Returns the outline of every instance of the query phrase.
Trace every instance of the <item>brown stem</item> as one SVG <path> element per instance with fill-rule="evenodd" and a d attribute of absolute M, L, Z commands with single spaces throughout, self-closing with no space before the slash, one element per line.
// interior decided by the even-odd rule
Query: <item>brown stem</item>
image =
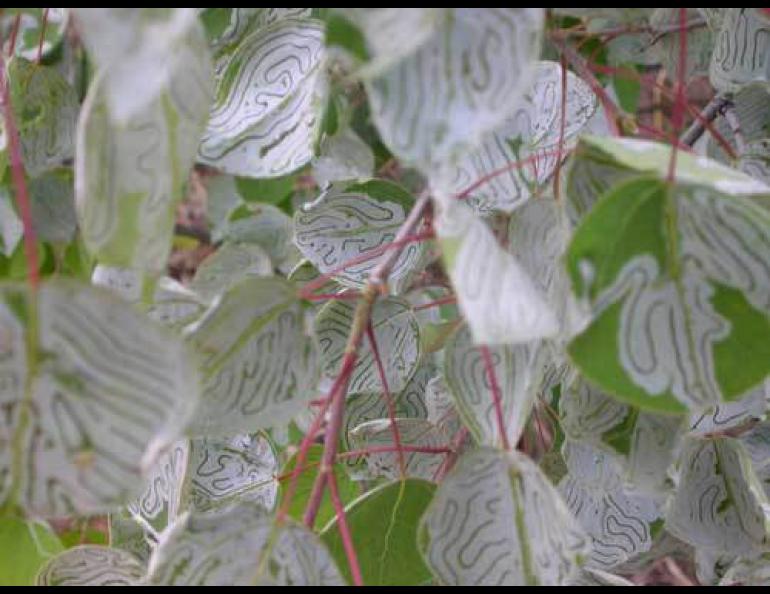
<path fill-rule="evenodd" d="M 746 154 L 747 148 L 745 137 L 734 105 L 732 101 L 728 101 L 723 107 L 722 112 L 728 125 L 730 128 L 734 139 L 738 158 Z"/>
<path fill-rule="evenodd" d="M 711 124 L 721 113 L 725 106 L 730 101 L 726 95 L 718 94 L 711 99 L 711 100 L 704 108 L 696 119 L 682 136 L 680 140 L 682 144 L 691 147 L 697 142 L 706 130 L 707 124 Z"/>

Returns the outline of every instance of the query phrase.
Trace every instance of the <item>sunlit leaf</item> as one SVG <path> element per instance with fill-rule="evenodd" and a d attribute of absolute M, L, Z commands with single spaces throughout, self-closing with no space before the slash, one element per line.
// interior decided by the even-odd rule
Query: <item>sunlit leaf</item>
<path fill-rule="evenodd" d="M 323 31 L 320 22 L 309 19 L 283 19 L 250 33 L 237 45 L 220 74 L 207 129 L 201 141 L 198 158 L 202 161 L 228 173 L 252 177 L 278 177 L 291 172 L 310 162 L 322 96 L 325 92 Z"/>

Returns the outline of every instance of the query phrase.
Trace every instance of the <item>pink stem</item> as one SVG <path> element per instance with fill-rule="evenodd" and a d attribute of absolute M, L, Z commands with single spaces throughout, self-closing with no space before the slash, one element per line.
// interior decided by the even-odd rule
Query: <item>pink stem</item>
<path fill-rule="evenodd" d="M 400 431 L 396 422 L 396 413 L 394 403 L 390 392 L 384 367 L 382 361 L 371 321 L 369 320 L 366 331 L 367 336 L 377 369 L 387 407 L 394 442 L 397 449 L 397 456 L 399 465 L 400 475 L 403 479 L 406 475 L 406 465 L 401 440 Z"/>
<path fill-rule="evenodd" d="M 332 504 L 335 510 L 337 520 L 343 545 L 346 555 L 353 580 L 354 586 L 363 586 L 362 576 L 356 552 L 348 525 L 343 505 L 339 495 L 336 479 L 334 473 L 330 473 L 327 480 Z"/>
<path fill-rule="evenodd" d="M 482 356 L 486 372 L 492 393 L 494 408 L 503 447 L 506 451 L 510 451 L 510 445 L 509 443 L 504 419 L 501 393 L 494 370 L 494 364 L 488 346 L 484 345 L 479 347 L 480 352 Z"/>
<path fill-rule="evenodd" d="M 36 292 L 39 286 L 39 263 L 36 234 L 33 223 L 30 201 L 25 176 L 18 131 L 13 116 L 4 57 L 0 53 L 0 93 L 2 97 L 3 115 L 8 139 L 10 163 L 17 207 L 21 216 L 24 232 L 24 247 L 27 266 L 27 280 L 32 291 Z"/>

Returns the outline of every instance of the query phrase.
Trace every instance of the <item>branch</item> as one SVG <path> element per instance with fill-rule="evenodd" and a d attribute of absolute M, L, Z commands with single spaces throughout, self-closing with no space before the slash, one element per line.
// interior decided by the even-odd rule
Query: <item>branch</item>
<path fill-rule="evenodd" d="M 730 127 L 735 143 L 737 151 L 737 157 L 740 157 L 746 154 L 747 148 L 746 142 L 737 113 L 734 103 L 732 101 L 728 101 L 723 107 L 722 112 L 729 127 Z"/>
<path fill-rule="evenodd" d="M 328 396 L 331 402 L 330 419 L 324 437 L 324 447 L 319 472 L 316 478 L 303 519 L 305 525 L 309 528 L 313 528 L 327 483 L 336 458 L 340 432 L 343 420 L 348 386 L 360 346 L 366 333 L 374 304 L 379 294 L 385 293 L 387 289 L 387 278 L 406 244 L 405 239 L 413 235 L 431 206 L 429 194 L 423 194 L 418 200 L 396 235 L 393 243 L 402 247 L 385 253 L 378 264 L 370 275 L 354 314 L 353 323 L 346 347 L 336 391 Z"/>
<path fill-rule="evenodd" d="M 719 94 L 714 96 L 697 117 L 685 133 L 681 137 L 681 144 L 691 147 L 698 141 L 705 131 L 708 125 L 712 123 L 721 113 L 725 106 L 729 102 L 729 98 L 723 94 Z"/>

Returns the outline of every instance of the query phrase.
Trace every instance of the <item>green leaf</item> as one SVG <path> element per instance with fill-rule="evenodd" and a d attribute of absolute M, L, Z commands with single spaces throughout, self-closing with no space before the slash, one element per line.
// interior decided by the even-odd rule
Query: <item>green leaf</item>
<path fill-rule="evenodd" d="M 223 232 L 232 241 L 253 244 L 262 248 L 269 255 L 274 267 L 279 269 L 283 273 L 289 273 L 297 264 L 301 258 L 301 254 L 293 241 L 293 227 L 291 218 L 280 209 L 270 204 L 252 202 L 248 204 L 243 204 L 232 210 L 223 226 Z"/>
<path fill-rule="evenodd" d="M 628 75 L 621 72 L 612 77 L 613 88 L 618 98 L 618 105 L 626 112 L 632 114 L 637 113 L 641 92 L 641 83 L 637 80 L 628 77 Z M 631 66 L 625 65 L 621 68 L 629 69 Z"/>
<path fill-rule="evenodd" d="M 148 472 L 163 450 L 178 439 L 199 400 L 198 374 L 190 363 L 190 352 L 181 341 L 108 292 L 62 279 L 43 283 L 34 302 L 24 287 L 5 284 L 0 289 L 0 333 L 3 337 L 0 373 L 5 379 L 0 388 L 0 401 L 12 412 L 4 422 L 3 433 L 7 446 L 0 451 L 1 476 L 0 495 L 7 509 L 17 506 L 48 517 L 72 514 L 90 514 L 110 511 L 138 493 Z"/>
<path fill-rule="evenodd" d="M 217 297 L 225 293 L 245 279 L 257 277 L 267 277 L 273 275 L 273 266 L 269 256 L 261 246 L 257 245 L 234 243 L 225 243 L 199 265 L 189 287 L 205 301 L 210 303 Z"/>
<path fill-rule="evenodd" d="M 176 205 L 182 197 L 183 185 L 194 161 L 196 144 L 205 124 L 210 102 L 212 68 L 202 31 L 194 26 L 172 52 L 185 61 L 176 71 L 171 71 L 156 97 L 138 110 L 132 108 L 131 116 L 122 123 L 115 122 L 109 104 L 109 80 L 102 76 L 95 81 L 84 104 L 79 126 L 75 168 L 76 203 L 83 238 L 91 251 L 102 264 L 137 269 L 157 274 L 164 270 L 171 248 Z M 156 140 L 148 144 L 148 132 Z M 131 86 L 137 86 L 132 76 Z"/>
<path fill-rule="evenodd" d="M 15 36 L 16 43 L 13 49 L 6 47 L 6 55 L 13 55 L 20 56 L 28 60 L 36 60 L 40 52 L 45 60 L 61 42 L 67 27 L 70 22 L 69 13 L 66 8 L 24 8 L 5 8 L 0 16 L 0 38 L 5 41 L 11 38 L 11 33 L 16 27 L 16 19 L 19 18 L 18 31 Z M 42 37 L 42 49 L 39 45 Z"/>
<path fill-rule="evenodd" d="M 305 333 L 304 316 L 294 286 L 284 279 L 268 277 L 247 279 L 222 296 L 202 318 L 187 330 L 189 341 L 201 355 L 201 372 L 204 385 L 202 404 L 189 430 L 196 436 L 223 436 L 281 425 L 291 420 L 301 405 L 313 398 L 316 368 L 315 344 Z"/>
<path fill-rule="evenodd" d="M 317 536 L 302 526 L 291 522 L 279 526 L 258 507 L 244 504 L 225 513 L 185 515 L 162 535 L 162 539 L 150 562 L 146 582 L 151 585 L 226 586 L 273 585 L 339 586 L 344 582 L 331 557 Z"/>
<path fill-rule="evenodd" d="M 418 367 L 420 356 L 420 329 L 413 312 L 407 302 L 394 298 L 386 298 L 377 302 L 372 309 L 371 321 L 390 393 L 397 393 L 404 389 Z M 321 309 L 315 319 L 315 329 L 321 349 L 320 353 L 323 372 L 328 378 L 335 378 L 339 373 L 346 350 L 346 342 L 354 321 L 355 303 L 335 299 Z M 380 392 L 383 388 L 371 347 L 367 340 L 359 351 L 349 384 L 349 393 Z"/>
<path fill-rule="evenodd" d="M 503 452 L 482 448 L 466 453 L 442 483 L 421 521 L 419 537 L 420 548 L 435 577 L 444 585 L 543 585 L 550 586 L 567 584 L 576 577 L 579 568 L 590 549 L 588 539 L 571 515 L 557 492 L 533 462 L 518 452 Z"/>
<path fill-rule="evenodd" d="M 403 481 L 386 484 L 367 493 L 348 506 L 345 511 L 348 524 L 360 567 L 364 584 L 368 586 L 410 586 L 423 585 L 431 581 L 431 575 L 417 550 L 417 528 L 419 520 L 428 506 L 435 492 L 435 485 L 415 478 Z M 322 538 L 343 574 L 351 582 L 351 577 L 338 526 L 334 521 L 323 530 Z"/>
<path fill-rule="evenodd" d="M 533 77 L 535 60 L 540 52 L 540 37 L 544 11 L 537 8 L 460 8 L 443 11 L 436 31 L 412 53 L 366 84 L 373 119 L 385 143 L 392 152 L 409 164 L 415 164 L 428 171 L 441 164 L 454 161 L 465 151 L 478 145 L 484 134 L 494 129 L 512 113 Z M 496 39 L 494 51 L 488 44 L 490 39 Z"/>
<path fill-rule="evenodd" d="M 254 202 L 278 205 L 286 200 L 293 193 L 296 179 L 292 174 L 287 176 L 264 179 L 252 179 L 244 177 L 235 177 L 235 184 L 240 197 L 247 202 Z"/>
<path fill-rule="evenodd" d="M 29 181 L 28 187 L 33 225 L 37 237 L 42 241 L 65 244 L 70 242 L 74 238 L 77 228 L 77 220 L 75 211 L 73 181 L 70 171 L 66 170 L 46 173 Z"/>
<path fill-rule="evenodd" d="M 411 196 L 399 186 L 389 182 L 376 180 L 361 184 L 335 186 L 325 192 L 316 200 L 294 214 L 295 241 L 300 250 L 321 273 L 335 273 L 333 278 L 345 286 L 361 289 L 380 260 L 377 254 L 382 252 L 382 247 L 392 243 L 414 202 Z M 422 261 L 425 248 L 419 243 L 413 243 L 404 247 L 395 263 L 389 276 L 390 289 L 396 293 L 401 291 Z M 374 256 L 347 266 L 351 260 L 360 260 L 368 255 Z"/>
<path fill-rule="evenodd" d="M 679 463 L 680 474 L 678 488 L 667 509 L 666 527 L 671 533 L 695 546 L 732 554 L 743 555 L 766 550 L 770 539 L 770 504 L 752 467 L 750 457 L 739 441 L 729 438 L 707 440 L 689 439 L 684 445 Z"/>
<path fill-rule="evenodd" d="M 296 490 L 287 514 L 295 519 L 301 521 L 309 500 L 320 466 L 323 450 L 322 445 L 313 445 L 309 448 L 308 453 L 296 483 Z M 339 464 L 334 466 L 334 473 L 340 498 L 343 504 L 347 504 L 355 499 L 360 493 L 358 486 L 350 479 Z M 317 516 L 316 523 L 322 527 L 335 518 L 335 512 L 327 491 L 323 497 Z M 281 471 L 281 476 L 288 477 L 296 467 L 297 456 L 295 453 Z M 281 491 L 281 504 L 284 503 L 287 492 L 287 488 L 291 480 L 287 478 L 284 482 Z"/>
<path fill-rule="evenodd" d="M 578 149 L 578 160 L 610 161 L 629 178 L 603 195 L 572 237 L 566 260 L 575 293 L 591 306 L 591 322 L 569 345 L 569 354 L 582 373 L 609 393 L 638 407 L 663 412 L 697 411 L 741 397 L 765 379 L 770 369 L 770 349 L 765 337 L 770 330 L 769 306 L 770 274 L 761 263 L 770 260 L 770 215 L 760 204 L 770 190 L 747 176 L 701 157 L 680 154 L 677 159 L 676 184 L 666 182 L 670 148 L 645 141 L 586 139 Z"/>
<path fill-rule="evenodd" d="M 0 563 L 0 582 L 5 586 L 29 586 L 34 585 L 35 577 L 40 569 L 48 560 L 64 550 L 62 544 L 50 528 L 42 523 L 26 521 L 14 518 L 1 518 L 0 523 L 0 546 L 4 552 Z"/>
<path fill-rule="evenodd" d="M 352 181 L 364 181 L 374 177 L 375 159 L 373 151 L 358 135 L 349 128 L 345 128 L 332 136 L 327 137 L 322 141 L 319 153 L 312 159 L 313 175 L 315 180 L 319 187 L 325 187 L 333 182 Z"/>
<path fill-rule="evenodd" d="M 74 90 L 60 73 L 53 67 L 43 66 L 21 58 L 15 58 L 8 63 L 8 72 L 9 92 L 16 125 L 20 136 L 23 161 L 26 172 L 33 177 L 63 164 L 74 156 L 75 148 L 75 131 L 78 114 L 78 99 Z"/>
<path fill-rule="evenodd" d="M 368 60 L 369 56 L 366 46 L 366 42 L 362 32 L 355 24 L 342 15 L 333 12 L 326 20 L 326 27 L 325 42 L 328 47 L 338 47 L 347 51 L 359 60 L 364 62 Z"/>
<path fill-rule="evenodd" d="M 144 568 L 134 556 L 127 552 L 102 546 L 84 545 L 65 551 L 49 562 L 38 575 L 36 586 L 78 586 L 82 587 L 101 586 L 135 586 L 140 584 L 144 574 Z"/>
<path fill-rule="evenodd" d="M 199 160 L 230 174 L 259 178 L 281 177 L 310 162 L 317 127 L 320 123 L 319 111 L 325 92 L 323 30 L 321 22 L 310 19 L 284 19 L 250 33 L 238 44 L 221 71 L 207 129 L 202 138 L 199 150 Z"/>

